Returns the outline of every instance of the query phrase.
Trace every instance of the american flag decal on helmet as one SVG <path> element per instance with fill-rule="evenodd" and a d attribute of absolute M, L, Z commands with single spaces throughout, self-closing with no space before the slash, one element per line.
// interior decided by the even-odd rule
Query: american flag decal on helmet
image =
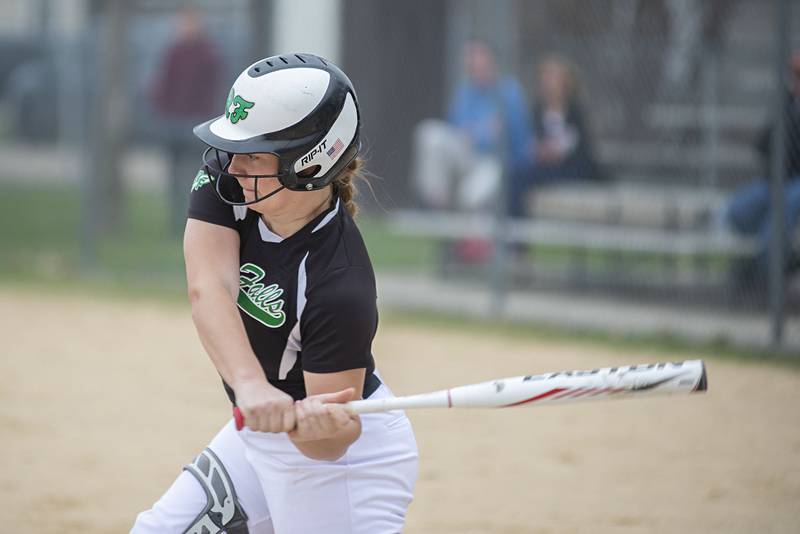
<path fill-rule="evenodd" d="M 339 137 L 327 152 L 328 156 L 332 159 L 335 159 L 345 146 Z"/>

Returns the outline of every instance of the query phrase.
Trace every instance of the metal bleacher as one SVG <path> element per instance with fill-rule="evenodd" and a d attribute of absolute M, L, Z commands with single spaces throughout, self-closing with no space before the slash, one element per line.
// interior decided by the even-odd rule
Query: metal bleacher
<path fill-rule="evenodd" d="M 535 190 L 527 200 L 530 218 L 504 221 L 501 230 L 492 215 L 408 210 L 395 212 L 390 219 L 397 233 L 428 236 L 445 242 L 473 238 L 506 241 L 509 245 L 533 250 L 530 270 L 540 275 L 536 249 L 546 247 L 566 250 L 574 260 L 567 270 L 580 272 L 582 287 L 595 281 L 605 283 L 612 277 L 615 289 L 626 284 L 638 287 L 658 285 L 667 293 L 681 288 L 691 295 L 698 288 L 712 288 L 718 295 L 731 291 L 729 269 L 734 262 L 755 256 L 759 249 L 753 239 L 731 233 L 722 222 L 725 207 L 737 187 L 763 174 L 762 162 L 754 148 L 754 138 L 767 122 L 774 93 L 773 37 L 758 1 L 744 0 L 737 4 L 719 52 L 707 61 L 694 90 L 676 95 L 655 94 L 640 108 L 630 127 L 619 127 L 621 103 L 611 79 L 591 70 L 591 57 L 579 58 L 580 53 L 592 54 L 585 46 L 574 46 L 575 57 L 586 69 L 590 94 L 594 95 L 597 157 L 612 180 L 600 183 L 574 182 Z M 586 268 L 587 255 L 616 257 L 610 271 L 594 272 Z M 651 264 L 638 279 L 627 268 L 643 257 L 658 258 L 656 267 Z M 625 53 L 615 49 L 608 54 Z M 800 232 L 795 239 L 800 246 Z"/>

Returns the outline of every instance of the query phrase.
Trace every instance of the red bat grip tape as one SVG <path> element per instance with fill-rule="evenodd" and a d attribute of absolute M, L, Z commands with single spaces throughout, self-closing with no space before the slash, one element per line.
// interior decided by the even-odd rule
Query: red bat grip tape
<path fill-rule="evenodd" d="M 234 406 L 233 411 L 233 416 L 235 421 L 235 425 L 238 432 L 244 428 L 244 418 L 239 408 Z"/>

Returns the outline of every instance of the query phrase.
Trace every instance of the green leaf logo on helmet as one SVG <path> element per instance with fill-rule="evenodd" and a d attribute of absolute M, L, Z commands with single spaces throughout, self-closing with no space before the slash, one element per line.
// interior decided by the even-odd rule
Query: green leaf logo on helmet
<path fill-rule="evenodd" d="M 246 111 L 254 106 L 254 102 L 247 101 L 239 95 L 236 95 L 234 89 L 232 88 L 228 96 L 226 103 L 225 116 L 234 124 L 247 118 L 249 113 Z"/>

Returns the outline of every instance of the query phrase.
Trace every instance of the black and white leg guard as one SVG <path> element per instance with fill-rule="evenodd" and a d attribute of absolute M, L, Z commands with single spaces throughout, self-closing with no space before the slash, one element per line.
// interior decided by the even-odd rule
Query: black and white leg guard
<path fill-rule="evenodd" d="M 208 500 L 207 505 L 203 511 L 184 532 L 184 534 L 248 534 L 247 521 L 247 516 L 239 503 L 231 480 L 223 465 L 214 452 L 207 448 L 191 463 L 183 468 L 188 471 L 197 478 L 205 492 Z"/>

